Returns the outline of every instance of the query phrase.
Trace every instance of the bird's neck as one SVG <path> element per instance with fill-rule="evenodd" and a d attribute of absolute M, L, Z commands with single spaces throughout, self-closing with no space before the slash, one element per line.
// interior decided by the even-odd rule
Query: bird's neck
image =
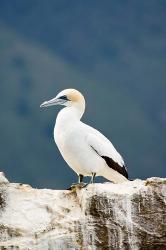
<path fill-rule="evenodd" d="M 85 107 L 81 109 L 79 106 L 79 108 L 75 106 L 70 106 L 72 107 L 66 107 L 61 110 L 58 114 L 56 120 L 55 129 L 59 131 L 63 131 L 74 125 L 76 122 L 80 121 L 81 118 L 84 112 Z"/>

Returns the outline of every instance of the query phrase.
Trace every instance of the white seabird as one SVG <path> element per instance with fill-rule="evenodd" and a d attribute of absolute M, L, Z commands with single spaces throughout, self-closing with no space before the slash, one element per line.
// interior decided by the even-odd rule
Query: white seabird
<path fill-rule="evenodd" d="M 105 136 L 95 129 L 87 125 L 80 120 L 85 110 L 85 100 L 82 94 L 78 91 L 74 89 L 66 89 L 61 92 L 54 98 L 41 104 L 40 108 L 41 107 L 46 107 L 54 105 L 61 105 L 66 106 L 58 113 L 54 129 L 54 140 L 58 147 L 60 152 L 67 163 L 77 174 L 79 178 L 78 183 L 82 182 L 84 176 L 91 176 L 91 182 L 92 184 L 95 176 L 102 176 L 111 181 L 115 183 L 120 183 L 124 182 L 128 180 L 128 174 L 123 159 L 114 147 L 113 145 Z"/>

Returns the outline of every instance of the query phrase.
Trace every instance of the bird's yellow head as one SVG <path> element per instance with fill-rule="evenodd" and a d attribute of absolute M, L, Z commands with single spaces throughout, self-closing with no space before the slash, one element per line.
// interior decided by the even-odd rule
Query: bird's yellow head
<path fill-rule="evenodd" d="M 39 106 L 42 107 L 46 107 L 56 105 L 62 105 L 70 107 L 71 106 L 84 106 L 85 108 L 85 100 L 82 94 L 78 91 L 74 89 L 66 89 L 62 91 L 61 91 L 56 97 L 48 101 L 46 101 Z"/>

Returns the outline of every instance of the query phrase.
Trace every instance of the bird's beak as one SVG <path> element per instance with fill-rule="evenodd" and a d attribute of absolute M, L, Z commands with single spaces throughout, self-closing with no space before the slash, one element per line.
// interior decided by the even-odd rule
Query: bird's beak
<path fill-rule="evenodd" d="M 64 102 L 65 101 L 57 98 L 54 98 L 48 101 L 46 101 L 39 106 L 42 107 L 46 107 L 56 105 L 62 105 Z"/>

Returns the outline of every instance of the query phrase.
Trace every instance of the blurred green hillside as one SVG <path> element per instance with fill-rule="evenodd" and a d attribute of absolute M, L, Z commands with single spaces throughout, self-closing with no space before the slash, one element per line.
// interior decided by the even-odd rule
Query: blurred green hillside
<path fill-rule="evenodd" d="M 0 88 L 1 98 L 0 113 L 1 117 L 0 128 L 1 137 L 0 164 L 1 168 L 12 181 L 27 182 L 35 186 L 61 188 L 68 186 L 77 176 L 69 169 L 61 157 L 53 140 L 53 129 L 56 116 L 59 109 L 53 107 L 42 111 L 39 107 L 40 103 L 53 97 L 62 89 L 71 87 L 79 90 L 86 96 L 87 106 L 83 120 L 101 131 L 109 138 L 124 157 L 129 170 L 130 178 L 145 178 L 149 176 L 162 176 L 166 175 L 165 164 L 166 158 L 165 154 L 166 144 L 165 138 L 166 116 L 166 102 L 165 98 L 166 86 L 165 82 L 166 78 L 166 39 L 165 16 L 166 4 L 161 0 L 148 2 L 139 1 L 123 1 L 101 4 L 99 0 L 94 3 L 86 1 L 82 5 L 81 1 L 76 2 L 60 1 L 50 1 L 46 5 L 46 1 L 1 1 L 0 16 Z"/>

